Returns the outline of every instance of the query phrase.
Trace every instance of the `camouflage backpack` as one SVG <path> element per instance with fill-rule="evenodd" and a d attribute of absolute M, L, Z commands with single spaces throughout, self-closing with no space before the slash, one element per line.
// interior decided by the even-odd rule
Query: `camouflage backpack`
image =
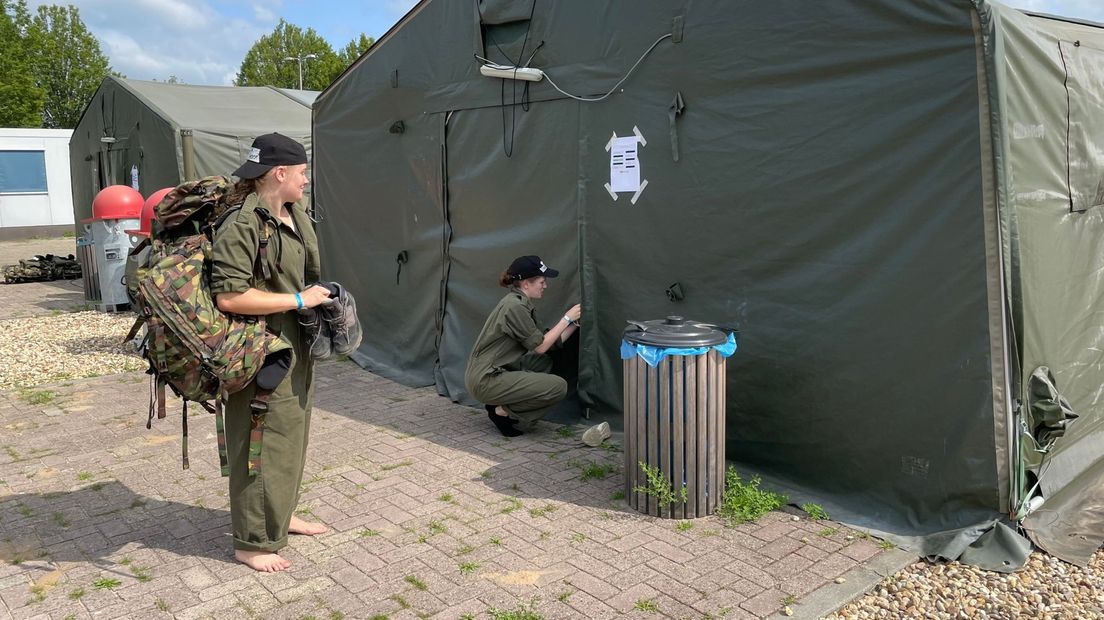
<path fill-rule="evenodd" d="M 65 257 L 49 254 L 44 255 L 37 255 L 31 259 L 20 259 L 16 265 L 8 265 L 3 268 L 3 275 L 6 283 L 15 283 L 64 279 L 75 279 L 81 277 L 81 268 L 75 257 L 71 254 Z"/>
<path fill-rule="evenodd" d="M 189 468 L 187 441 L 187 402 L 196 402 L 216 416 L 222 472 L 227 475 L 222 404 L 224 397 L 242 389 L 254 378 L 266 355 L 289 347 L 266 328 L 264 316 L 229 315 L 219 310 L 210 291 L 212 241 L 218 226 L 238 209 L 225 204 L 232 183 L 225 177 L 216 176 L 180 184 L 157 205 L 148 249 L 142 245 L 130 252 L 136 263 L 129 284 L 138 318 L 126 340 L 132 339 L 144 323 L 147 332 L 138 350 L 149 363 L 153 384 L 147 428 L 151 428 L 155 409 L 158 418 L 165 418 L 165 385 L 183 400 L 183 468 Z M 260 209 L 256 212 L 262 223 L 257 264 L 267 271 L 266 251 L 272 222 Z M 261 420 L 255 416 L 253 440 L 250 447 L 250 472 L 259 469 Z"/>

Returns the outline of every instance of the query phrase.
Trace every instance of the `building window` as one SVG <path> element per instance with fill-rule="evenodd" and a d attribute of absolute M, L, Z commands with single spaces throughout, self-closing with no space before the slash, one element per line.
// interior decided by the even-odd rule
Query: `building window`
<path fill-rule="evenodd" d="M 47 193 L 47 183 L 44 151 L 20 151 L 0 150 L 0 194 L 9 193 Z"/>

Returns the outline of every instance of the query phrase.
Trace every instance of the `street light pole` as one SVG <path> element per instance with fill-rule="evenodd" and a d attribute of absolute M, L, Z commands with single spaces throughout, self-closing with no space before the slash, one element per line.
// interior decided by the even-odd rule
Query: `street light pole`
<path fill-rule="evenodd" d="M 282 59 L 285 61 L 296 61 L 298 64 L 298 86 L 299 90 L 303 90 L 303 62 L 306 60 L 316 59 L 317 55 L 312 53 L 307 55 L 295 56 L 289 56 Z"/>

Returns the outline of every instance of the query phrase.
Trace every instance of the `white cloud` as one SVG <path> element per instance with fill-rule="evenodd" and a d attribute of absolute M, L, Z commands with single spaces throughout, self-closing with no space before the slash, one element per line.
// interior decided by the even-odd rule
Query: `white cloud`
<path fill-rule="evenodd" d="M 264 4 L 254 3 L 251 7 L 256 20 L 260 22 L 266 23 L 270 22 L 274 23 L 278 21 L 277 15 Z"/>
<path fill-rule="evenodd" d="M 79 8 L 82 19 L 91 32 L 99 39 L 113 69 L 131 78 L 166 80 L 172 75 L 189 84 L 227 85 L 232 83 L 244 55 L 257 39 L 270 31 L 275 19 L 264 20 L 245 12 L 246 17 L 229 18 L 215 10 L 208 0 L 132 0 L 127 4 L 114 0 L 66 0 Z M 47 3 L 41 0 L 33 0 L 35 5 Z"/>

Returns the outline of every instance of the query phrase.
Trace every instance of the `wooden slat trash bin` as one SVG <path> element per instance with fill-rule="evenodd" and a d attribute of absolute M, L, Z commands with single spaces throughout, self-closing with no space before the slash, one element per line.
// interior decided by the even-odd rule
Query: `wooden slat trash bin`
<path fill-rule="evenodd" d="M 714 513 L 724 493 L 725 463 L 725 376 L 727 351 L 722 349 L 727 342 L 735 349 L 734 336 L 713 325 L 697 323 L 674 316 L 661 320 L 630 323 L 623 336 L 625 471 L 627 501 L 634 509 L 654 516 L 679 519 L 703 517 Z"/>

